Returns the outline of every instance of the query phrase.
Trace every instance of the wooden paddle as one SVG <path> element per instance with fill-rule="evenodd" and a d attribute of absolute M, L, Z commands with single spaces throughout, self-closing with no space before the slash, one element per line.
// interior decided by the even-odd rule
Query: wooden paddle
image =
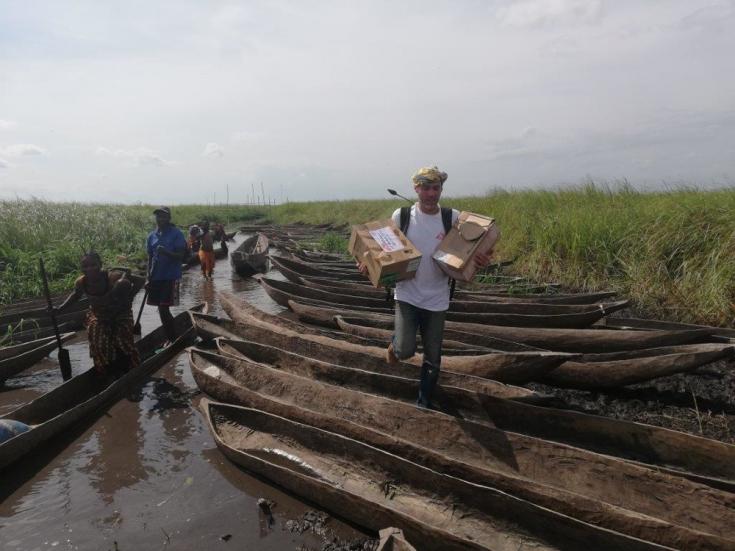
<path fill-rule="evenodd" d="M 133 335 L 141 335 L 142 331 L 140 321 L 146 302 L 149 292 L 148 288 L 146 287 L 141 305 L 139 311 L 136 322 L 133 329 Z M 147 283 L 150 283 L 151 278 L 156 264 L 157 256 L 158 255 L 154 255 L 148 274 Z"/>
<path fill-rule="evenodd" d="M 58 359 L 60 366 L 61 374 L 64 381 L 68 381 L 71 377 L 72 372 L 69 351 L 63 348 L 58 326 L 49 288 L 47 276 L 44 265 L 43 259 L 39 257 L 39 264 L 43 285 L 48 307 L 58 345 Z"/>

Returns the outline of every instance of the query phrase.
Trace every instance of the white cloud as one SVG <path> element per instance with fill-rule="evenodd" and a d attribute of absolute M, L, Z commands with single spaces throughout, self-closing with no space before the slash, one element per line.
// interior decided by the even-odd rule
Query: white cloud
<path fill-rule="evenodd" d="M 8 130 L 12 129 L 16 127 L 16 123 L 13 121 L 6 120 L 0 119 L 0 130 Z"/>
<path fill-rule="evenodd" d="M 5 160 L 1 158 L 0 159 L 0 169 L 5 169 L 9 168 L 10 164 Z"/>
<path fill-rule="evenodd" d="M 131 150 L 118 149 L 114 150 L 102 147 L 98 147 L 95 152 L 98 155 L 105 156 L 109 156 L 127 161 L 136 166 L 152 166 L 157 167 L 170 166 L 174 162 L 166 160 L 154 151 L 144 148 L 138 148 Z"/>
<path fill-rule="evenodd" d="M 259 133 L 250 131 L 237 131 L 232 133 L 231 138 L 231 142 L 245 142 L 257 138 L 259 135 Z"/>
<path fill-rule="evenodd" d="M 202 153 L 202 156 L 212 158 L 220 158 L 224 156 L 224 150 L 219 144 L 212 142 L 207 143 Z"/>
<path fill-rule="evenodd" d="M 14 158 L 28 156 L 44 155 L 47 152 L 42 148 L 33 144 L 16 144 L 0 149 L 0 153 L 8 157 Z"/>
<path fill-rule="evenodd" d="M 497 17 L 504 26 L 515 27 L 531 27 L 560 24 L 565 25 L 594 23 L 599 21 L 602 15 L 602 0 L 526 0 L 514 3 L 507 7 L 498 9 Z"/>
<path fill-rule="evenodd" d="M 705 29 L 715 27 L 722 27 L 728 24 L 727 20 L 732 19 L 735 15 L 735 1 L 732 0 L 723 2 L 717 2 L 696 10 L 681 19 L 680 26 L 685 29 Z"/>

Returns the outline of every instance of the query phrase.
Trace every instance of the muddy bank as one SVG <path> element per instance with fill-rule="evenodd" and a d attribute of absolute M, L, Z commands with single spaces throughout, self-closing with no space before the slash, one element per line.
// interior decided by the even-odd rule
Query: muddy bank
<path fill-rule="evenodd" d="M 680 374 L 605 392 L 594 392 L 562 389 L 532 382 L 528 387 L 557 397 L 563 406 L 574 410 L 660 426 L 735 444 L 735 361 L 720 361 L 701 367 L 692 373 Z"/>

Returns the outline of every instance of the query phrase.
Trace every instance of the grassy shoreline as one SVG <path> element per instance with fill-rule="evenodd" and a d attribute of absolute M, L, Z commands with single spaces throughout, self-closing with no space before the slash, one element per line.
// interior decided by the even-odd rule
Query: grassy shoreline
<path fill-rule="evenodd" d="M 495 192 L 484 196 L 455 198 L 445 197 L 443 205 L 495 216 L 502 233 L 496 256 L 500 259 L 516 258 L 512 271 L 540 280 L 556 281 L 569 288 L 583 290 L 612 289 L 634 300 L 635 310 L 642 315 L 695 323 L 732 325 L 735 287 L 735 190 L 702 191 L 687 189 L 655 193 L 640 193 L 628 187 L 609 188 L 591 185 L 554 191 Z M 145 237 L 153 226 L 150 206 L 58 204 L 36 201 L 0 201 L 0 261 L 7 265 L 0 273 L 0 304 L 40 294 L 37 270 L 38 256 L 44 255 L 56 292 L 68 288 L 77 273 L 78 257 L 84 249 L 96 248 L 108 265 L 114 265 L 120 255 L 133 262 L 143 258 Z M 268 207 L 186 205 L 173 208 L 174 221 L 183 226 L 205 218 L 226 223 L 259 219 L 279 224 L 296 223 L 356 223 L 387 217 L 406 202 L 388 199 L 290 203 Z M 337 245 L 340 241 L 327 235 Z"/>

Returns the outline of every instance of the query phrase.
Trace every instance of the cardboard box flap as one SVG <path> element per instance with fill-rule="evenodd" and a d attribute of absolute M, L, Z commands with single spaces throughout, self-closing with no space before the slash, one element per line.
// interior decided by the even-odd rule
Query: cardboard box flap
<path fill-rule="evenodd" d="M 468 220 L 458 224 L 458 229 L 461 237 L 467 241 L 475 241 L 482 237 L 488 230 L 487 226 L 480 225 L 473 221 Z"/>

